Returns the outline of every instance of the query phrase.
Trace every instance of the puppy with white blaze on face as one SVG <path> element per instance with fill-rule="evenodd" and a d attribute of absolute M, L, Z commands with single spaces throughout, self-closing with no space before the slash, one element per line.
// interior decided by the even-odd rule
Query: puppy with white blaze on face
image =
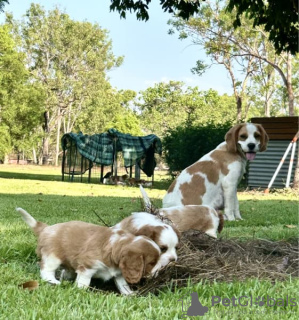
<path fill-rule="evenodd" d="M 162 221 L 157 217 L 149 213 L 145 212 L 136 212 L 131 215 L 127 217 L 113 227 L 111 228 L 114 230 L 124 230 L 133 234 L 136 236 L 141 235 L 145 236 L 149 238 L 155 242 L 159 247 L 161 251 L 161 255 L 157 264 L 154 269 L 157 271 L 165 266 L 171 262 L 177 260 L 177 255 L 176 250 L 179 244 L 180 233 L 176 228 L 167 224 Z"/>
<path fill-rule="evenodd" d="M 61 284 L 55 277 L 55 271 L 61 266 L 76 274 L 76 282 L 79 287 L 88 287 L 92 278 L 100 278 L 105 281 L 113 278 L 119 290 L 122 294 L 132 294 L 128 283 L 134 284 L 139 282 L 142 278 L 150 275 L 154 275 L 158 267 L 156 267 L 161 254 L 160 248 L 155 242 L 146 237 L 140 236 L 135 236 L 122 230 L 113 230 L 113 229 L 79 221 L 72 221 L 49 226 L 41 222 L 36 221 L 28 212 L 21 208 L 17 208 L 23 219 L 33 231 L 38 238 L 37 255 L 41 258 L 40 267 L 40 273 L 42 279 L 53 284 Z"/>
<path fill-rule="evenodd" d="M 237 187 L 245 171 L 247 161 L 254 160 L 256 153 L 265 151 L 269 138 L 261 124 L 245 123 L 233 126 L 225 135 L 225 142 L 222 143 L 209 153 L 205 155 L 196 162 L 183 170 L 169 188 L 163 200 L 163 208 L 178 206 L 193 205 L 205 205 L 210 206 L 216 210 L 224 208 L 224 217 L 228 220 L 242 219 L 239 210 L 239 205 L 237 197 Z"/>

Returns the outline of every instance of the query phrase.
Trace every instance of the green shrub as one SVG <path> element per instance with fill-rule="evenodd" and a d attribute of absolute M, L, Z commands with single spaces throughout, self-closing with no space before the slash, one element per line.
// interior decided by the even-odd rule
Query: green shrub
<path fill-rule="evenodd" d="M 184 169 L 195 162 L 204 155 L 214 149 L 219 144 L 224 141 L 224 138 L 226 133 L 232 125 L 231 123 L 217 124 L 210 123 L 203 126 L 202 125 L 194 126 L 181 126 L 168 131 L 163 141 L 163 148 L 165 160 L 169 168 L 171 174 L 176 171 L 180 171 Z"/>

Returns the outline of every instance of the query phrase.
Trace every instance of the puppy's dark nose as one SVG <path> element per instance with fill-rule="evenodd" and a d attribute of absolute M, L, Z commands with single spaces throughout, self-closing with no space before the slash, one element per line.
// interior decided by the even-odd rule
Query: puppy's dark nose
<path fill-rule="evenodd" d="M 250 143 L 249 142 L 248 147 L 250 151 L 254 150 L 256 145 L 254 143 Z"/>

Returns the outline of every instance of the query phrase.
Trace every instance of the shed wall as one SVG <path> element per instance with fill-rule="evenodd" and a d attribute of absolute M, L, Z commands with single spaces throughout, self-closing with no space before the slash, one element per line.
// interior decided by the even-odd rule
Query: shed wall
<path fill-rule="evenodd" d="M 248 186 L 252 188 L 262 187 L 263 188 L 267 188 L 269 183 L 277 168 L 284 154 L 290 143 L 298 131 L 299 125 L 299 116 L 293 116 L 291 117 L 274 117 L 252 118 L 250 122 L 262 124 L 268 135 L 270 140 L 266 151 L 262 153 L 258 153 L 254 161 L 249 163 Z M 274 188 L 284 188 L 286 183 L 291 153 L 291 149 L 281 168 L 272 186 Z M 297 163 L 298 151 L 298 141 L 297 144 L 291 178 L 291 187 L 294 178 L 295 168 Z"/>
<path fill-rule="evenodd" d="M 253 161 L 249 163 L 248 184 L 249 188 L 267 188 L 269 183 L 277 168 L 283 156 L 291 141 L 292 140 L 270 140 L 266 151 L 261 153 L 257 153 L 256 157 Z M 291 153 L 291 149 L 281 168 L 279 173 L 276 178 L 272 186 L 274 188 L 284 188 L 285 186 L 290 160 Z M 290 181 L 292 182 L 294 178 L 295 167 L 297 162 L 298 150 L 298 143 L 297 143 L 294 162 Z"/>

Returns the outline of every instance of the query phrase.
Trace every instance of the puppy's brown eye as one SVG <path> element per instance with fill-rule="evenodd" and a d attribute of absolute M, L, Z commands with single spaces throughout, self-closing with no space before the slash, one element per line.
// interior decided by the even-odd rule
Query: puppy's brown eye
<path fill-rule="evenodd" d="M 240 137 L 241 139 L 246 140 L 247 139 L 247 135 L 245 134 L 241 134 Z"/>
<path fill-rule="evenodd" d="M 166 252 L 168 248 L 164 246 L 162 247 L 160 247 L 161 252 L 164 253 Z"/>
<path fill-rule="evenodd" d="M 260 134 L 256 133 L 255 132 L 254 136 L 256 139 L 260 139 Z"/>

